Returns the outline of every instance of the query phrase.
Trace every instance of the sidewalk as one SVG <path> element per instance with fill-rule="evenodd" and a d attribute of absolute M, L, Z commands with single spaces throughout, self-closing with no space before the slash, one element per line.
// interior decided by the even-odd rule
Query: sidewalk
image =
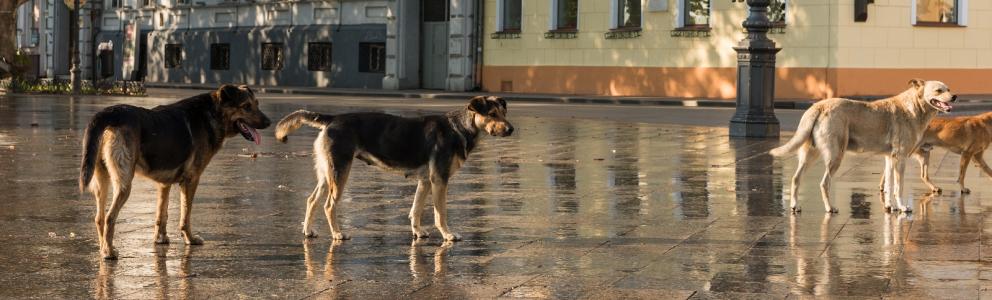
<path fill-rule="evenodd" d="M 323 88 L 311 87 L 283 87 L 259 86 L 252 89 L 265 93 L 313 95 L 351 96 L 405 98 L 430 99 L 461 99 L 481 95 L 496 95 L 512 101 L 523 101 L 545 103 L 623 105 L 672 106 L 677 107 L 735 107 L 736 103 L 732 100 L 724 99 L 690 99 L 626 96 L 569 95 L 549 94 L 461 92 L 452 92 L 433 90 L 398 90 L 364 89 Z M 955 105 L 955 111 L 992 111 L 992 95 L 961 95 L 959 103 Z M 791 99 L 777 99 L 775 103 L 775 109 L 795 109 L 804 110 L 817 101 L 813 100 Z M 146 83 L 146 87 L 151 88 L 216 89 L 216 84 Z M 855 99 L 872 100 L 883 98 L 874 96 L 854 97 Z"/>

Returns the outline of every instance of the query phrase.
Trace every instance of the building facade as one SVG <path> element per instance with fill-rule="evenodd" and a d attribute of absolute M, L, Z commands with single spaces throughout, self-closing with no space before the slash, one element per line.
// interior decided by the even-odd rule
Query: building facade
<path fill-rule="evenodd" d="M 260 86 L 295 86 L 341 88 L 432 89 L 462 91 L 477 89 L 479 85 L 477 76 L 481 23 L 475 16 L 480 7 L 472 0 L 90 0 L 81 12 L 84 25 L 80 39 L 83 76 L 88 79 L 136 80 L 154 83 L 203 84 L 226 83 L 243 83 Z M 43 56 L 40 77 L 54 78 L 68 74 L 69 15 L 63 0 L 32 0 L 19 9 L 18 40 L 23 51 Z M 42 27 L 28 20 L 42 20 Z"/>
<path fill-rule="evenodd" d="M 484 90 L 509 92 L 732 99 L 736 96 L 736 54 L 733 48 L 744 35 L 741 24 L 747 14 L 747 5 L 740 0 L 485 0 L 485 33 L 482 79 Z M 985 80 L 992 77 L 992 2 L 968 0 L 876 0 L 872 2 L 857 0 L 773 0 L 771 18 L 779 23 L 769 36 L 783 49 L 778 55 L 776 89 L 777 98 L 818 99 L 837 96 L 888 95 L 904 90 L 909 79 L 917 77 L 944 81 L 960 94 L 990 94 L 992 89 Z"/>

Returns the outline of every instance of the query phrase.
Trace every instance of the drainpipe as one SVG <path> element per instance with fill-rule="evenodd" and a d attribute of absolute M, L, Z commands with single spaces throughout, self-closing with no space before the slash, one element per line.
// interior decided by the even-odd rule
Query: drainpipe
<path fill-rule="evenodd" d="M 100 21 L 100 16 L 102 8 L 101 2 L 90 2 L 91 9 L 90 19 L 91 39 L 90 37 L 91 47 L 90 57 L 91 65 L 91 81 L 95 87 L 98 78 L 97 67 L 97 54 L 98 44 L 96 38 L 102 28 L 102 24 Z"/>
<path fill-rule="evenodd" d="M 474 90 L 478 91 L 482 89 L 482 84 L 483 56 L 484 30 L 485 19 L 484 12 L 485 4 L 483 0 L 478 0 L 476 3 L 476 12 L 475 18 L 476 24 L 475 33 L 476 31 L 475 48 L 476 53 L 475 60 L 475 85 Z"/>

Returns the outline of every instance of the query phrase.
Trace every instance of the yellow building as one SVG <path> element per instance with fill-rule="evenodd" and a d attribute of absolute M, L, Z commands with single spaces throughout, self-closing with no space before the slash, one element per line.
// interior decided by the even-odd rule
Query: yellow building
<path fill-rule="evenodd" d="M 483 50 L 482 84 L 484 90 L 498 92 L 577 94 L 732 99 L 736 94 L 736 53 L 732 48 L 744 35 L 741 24 L 747 14 L 747 5 L 741 0 L 485 0 L 485 38 Z M 869 4 L 864 0 L 773 0 L 773 18 L 781 22 L 770 36 L 783 49 L 777 57 L 776 98 L 815 99 L 839 96 L 869 96 L 893 94 L 906 88 L 908 79 L 916 77 L 944 81 L 960 94 L 992 94 L 992 1 L 946 0 L 876 0 Z"/>

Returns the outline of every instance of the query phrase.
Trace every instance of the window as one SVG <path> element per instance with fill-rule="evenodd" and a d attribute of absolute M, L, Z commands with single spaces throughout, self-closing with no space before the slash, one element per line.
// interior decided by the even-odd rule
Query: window
<path fill-rule="evenodd" d="M 155 3 L 155 1 L 153 0 L 141 0 L 141 4 L 146 7 L 153 6 Z"/>
<path fill-rule="evenodd" d="M 618 29 L 640 29 L 641 25 L 641 0 L 617 0 L 617 8 L 615 17 L 617 22 L 615 28 Z"/>
<path fill-rule="evenodd" d="M 959 25 L 959 7 L 961 0 L 916 0 L 915 20 L 917 24 L 925 25 L 930 24 L 936 25 L 945 24 Z"/>
<path fill-rule="evenodd" d="M 182 44 L 166 44 L 164 50 L 165 59 L 164 63 L 166 68 L 177 68 L 181 66 L 183 56 L 182 49 Z"/>
<path fill-rule="evenodd" d="M 577 0 L 554 0 L 555 4 L 554 11 L 555 9 L 554 25 L 552 26 L 552 30 L 577 30 L 578 8 Z"/>
<path fill-rule="evenodd" d="M 332 43 L 309 43 L 307 56 L 308 58 L 308 69 L 311 71 L 332 71 Z"/>
<path fill-rule="evenodd" d="M 120 8 L 122 0 L 108 0 L 107 3 L 108 3 L 107 5 L 112 8 Z"/>
<path fill-rule="evenodd" d="M 768 17 L 774 26 L 782 27 L 785 26 L 786 10 L 786 0 L 771 0 L 769 7 Z"/>
<path fill-rule="evenodd" d="M 683 2 L 681 9 L 682 22 L 681 27 L 690 28 L 709 28 L 710 6 L 710 0 L 682 0 Z"/>
<path fill-rule="evenodd" d="M 449 20 L 448 7 L 448 1 L 444 0 L 423 0 L 422 17 L 424 22 L 445 22 Z"/>
<path fill-rule="evenodd" d="M 176 1 L 176 5 L 188 5 L 190 2 L 190 0 L 174 0 Z"/>
<path fill-rule="evenodd" d="M 499 19 L 501 22 L 499 27 L 501 32 L 519 32 L 521 29 L 521 0 L 501 0 L 499 5 Z"/>
<path fill-rule="evenodd" d="M 385 43 L 360 43 L 359 60 L 359 72 L 374 73 L 384 73 L 385 71 L 386 52 Z"/>
<path fill-rule="evenodd" d="M 262 43 L 262 49 L 261 64 L 263 70 L 281 70 L 283 67 L 283 43 Z"/>
<path fill-rule="evenodd" d="M 229 70 L 230 66 L 230 44 L 226 43 L 220 44 L 211 44 L 210 51 L 210 68 L 213 70 Z"/>

